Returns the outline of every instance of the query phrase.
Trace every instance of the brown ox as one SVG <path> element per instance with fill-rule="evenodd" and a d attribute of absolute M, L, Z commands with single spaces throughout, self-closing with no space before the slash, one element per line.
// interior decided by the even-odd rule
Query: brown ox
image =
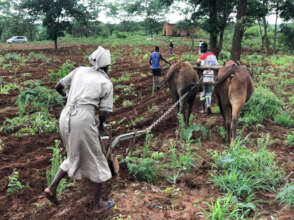
<path fill-rule="evenodd" d="M 252 94 L 254 89 L 253 85 L 253 81 L 250 73 L 246 67 L 247 66 L 237 65 L 234 61 L 230 60 L 219 70 L 217 78 L 217 84 L 215 88 L 216 95 L 218 99 L 220 110 L 224 119 L 225 125 L 227 132 L 227 139 L 229 143 L 235 138 L 236 134 L 237 121 L 239 117 L 241 109 L 245 102 L 249 99 Z"/>
<path fill-rule="evenodd" d="M 193 69 L 192 65 L 188 62 L 181 62 L 174 64 L 170 67 L 165 80 L 161 84 L 160 88 L 166 83 L 168 84 L 172 97 L 173 103 L 179 100 L 180 97 L 188 91 L 190 91 L 186 97 L 181 101 L 178 107 L 178 112 L 183 114 L 186 125 L 188 125 L 189 121 L 190 114 L 191 114 L 194 101 L 197 89 L 196 85 L 199 79 L 197 72 Z"/>

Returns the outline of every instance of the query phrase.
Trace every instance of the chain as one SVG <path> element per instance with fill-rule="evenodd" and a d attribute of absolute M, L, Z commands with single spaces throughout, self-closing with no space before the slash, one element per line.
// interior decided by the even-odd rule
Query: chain
<path fill-rule="evenodd" d="M 190 91 L 196 87 L 196 85 L 194 85 L 194 86 L 189 89 L 191 90 L 189 90 L 179 98 L 179 100 L 172 105 L 164 114 L 149 126 L 146 130 L 148 132 L 152 130 L 154 128 L 169 114 L 183 99 L 188 95 Z"/>

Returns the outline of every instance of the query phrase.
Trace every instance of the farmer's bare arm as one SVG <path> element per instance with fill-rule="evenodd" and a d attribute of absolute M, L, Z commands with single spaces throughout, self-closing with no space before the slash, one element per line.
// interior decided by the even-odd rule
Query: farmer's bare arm
<path fill-rule="evenodd" d="M 171 63 L 166 60 L 160 55 L 160 59 L 161 59 L 166 63 L 171 65 Z"/>
<path fill-rule="evenodd" d="M 66 96 L 66 92 L 64 90 L 64 85 L 63 87 L 62 83 L 58 82 L 55 87 L 56 90 L 60 95 L 65 96 Z"/>
<path fill-rule="evenodd" d="M 99 126 L 99 130 L 103 131 L 104 130 L 103 127 L 103 123 L 104 123 L 106 119 L 107 113 L 106 111 L 99 111 L 99 119 L 100 123 Z"/>

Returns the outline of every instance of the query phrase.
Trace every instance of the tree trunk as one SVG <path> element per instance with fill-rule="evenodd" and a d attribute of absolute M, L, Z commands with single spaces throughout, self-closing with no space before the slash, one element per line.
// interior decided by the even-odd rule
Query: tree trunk
<path fill-rule="evenodd" d="M 237 20 L 235 26 L 232 44 L 231 57 L 232 60 L 236 61 L 240 61 L 241 51 L 241 45 L 244 32 L 244 28 L 243 28 L 245 16 L 246 16 L 247 8 L 247 0 L 238 0 L 237 7 Z"/>
<path fill-rule="evenodd" d="M 224 31 L 226 31 L 224 29 L 226 28 L 222 28 L 222 29 L 220 33 L 218 47 L 218 54 L 217 55 L 221 52 L 223 45 L 223 44 Z"/>
<path fill-rule="evenodd" d="M 262 31 L 261 26 L 259 18 L 258 21 L 259 29 L 261 41 L 261 50 L 264 50 L 264 40 Z"/>
<path fill-rule="evenodd" d="M 217 15 L 216 0 L 209 0 L 209 16 L 210 14 L 209 20 L 209 24 L 212 31 L 210 33 L 210 50 L 217 55 L 218 55 L 217 38 L 218 38 L 217 23 Z"/>
<path fill-rule="evenodd" d="M 192 32 L 191 38 L 192 38 L 191 52 L 193 53 L 194 52 L 194 39 L 195 39 L 195 33 L 194 32 Z M 193 31 L 193 30 L 192 30 Z"/>
<path fill-rule="evenodd" d="M 268 37 L 267 32 L 267 23 L 265 15 L 263 18 L 264 34 L 264 42 L 267 56 L 268 55 L 270 54 L 270 46 Z"/>
<path fill-rule="evenodd" d="M 276 47 L 277 33 L 277 22 L 279 14 L 279 0 L 277 0 L 276 3 L 276 11 L 275 15 L 276 15 L 275 19 L 275 23 L 274 36 L 274 42 L 273 49 L 275 54 L 276 52 Z"/>
<path fill-rule="evenodd" d="M 55 37 L 54 40 L 55 50 L 59 49 L 58 48 L 57 45 L 57 37 Z"/>

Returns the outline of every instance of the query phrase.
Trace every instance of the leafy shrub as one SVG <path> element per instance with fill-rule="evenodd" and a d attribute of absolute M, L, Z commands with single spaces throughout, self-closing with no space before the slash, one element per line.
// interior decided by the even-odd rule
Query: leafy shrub
<path fill-rule="evenodd" d="M 46 171 L 46 176 L 47 186 L 49 186 L 54 179 L 55 176 L 63 160 L 61 154 L 61 150 L 59 146 L 60 144 L 60 140 L 55 140 L 55 146 L 53 147 L 49 147 L 53 152 L 51 160 L 50 158 L 51 163 L 51 167 L 50 171 L 48 168 Z M 59 193 L 63 192 L 67 188 L 66 179 L 62 179 L 59 184 L 57 189 L 57 193 Z"/>
<path fill-rule="evenodd" d="M 149 182 L 150 183 L 154 183 L 157 179 L 157 170 L 158 170 L 156 165 L 157 163 L 157 161 L 151 158 L 145 158 L 133 157 L 127 156 L 125 160 L 124 160 L 127 164 L 128 169 L 129 171 L 136 179 Z"/>
<path fill-rule="evenodd" d="M 243 107 L 243 108 L 241 113 L 242 117 L 240 120 L 250 124 L 251 123 L 262 123 L 265 118 L 273 119 L 276 115 L 282 111 L 283 101 L 282 101 L 269 90 L 269 89 L 261 87 L 257 87 L 251 97 Z"/>
<path fill-rule="evenodd" d="M 230 52 L 225 50 L 223 50 L 219 53 L 218 60 L 219 64 L 223 64 L 230 59 Z"/>
<path fill-rule="evenodd" d="M 62 65 L 57 73 L 51 72 L 49 76 L 50 79 L 60 79 L 64 77 L 70 73 L 75 67 L 74 68 L 74 63 L 70 61 L 67 60 L 66 62 L 62 64 Z"/>
<path fill-rule="evenodd" d="M 16 103 L 17 102 L 19 115 L 23 115 L 27 112 L 32 112 L 41 111 L 48 112 L 50 106 L 58 105 L 61 106 L 63 105 L 63 100 L 61 96 L 54 90 L 52 90 L 42 86 L 36 86 L 35 88 L 31 89 L 28 88 L 23 90 L 18 96 Z"/>
<path fill-rule="evenodd" d="M 294 147 L 294 131 L 291 131 L 288 135 L 286 140 L 286 144 L 292 147 Z"/>
<path fill-rule="evenodd" d="M 256 152 L 254 152 L 246 147 L 240 139 L 236 139 L 235 144 L 228 149 L 220 153 L 215 151 L 212 157 L 214 161 L 213 166 L 219 170 L 219 173 L 212 175 L 212 182 L 218 186 L 223 191 L 232 193 L 234 195 L 243 198 L 252 197 L 257 190 L 264 190 L 273 192 L 278 184 L 281 182 L 284 171 L 279 167 L 275 161 L 275 154 L 267 150 L 266 148 L 269 143 L 269 135 L 264 139 L 258 139 L 258 148 Z"/>
<path fill-rule="evenodd" d="M 117 38 L 123 39 L 127 38 L 127 35 L 124 33 L 120 32 L 116 32 L 115 34 Z"/>
<path fill-rule="evenodd" d="M 285 127 L 289 127 L 288 128 L 293 126 L 294 122 L 291 117 L 289 113 L 287 112 L 283 112 L 283 113 L 275 115 L 274 120 L 276 124 L 281 125 Z"/>
<path fill-rule="evenodd" d="M 294 181 L 290 182 L 292 183 L 288 183 L 283 187 L 281 188 L 276 197 L 276 198 L 280 200 L 280 204 L 286 203 L 287 205 L 291 207 L 294 206 Z"/>
<path fill-rule="evenodd" d="M 24 186 L 19 180 L 19 172 L 15 169 L 14 168 L 12 175 L 8 177 L 9 180 L 7 192 L 10 194 L 13 194 L 20 191 L 20 190 L 24 188 Z"/>

